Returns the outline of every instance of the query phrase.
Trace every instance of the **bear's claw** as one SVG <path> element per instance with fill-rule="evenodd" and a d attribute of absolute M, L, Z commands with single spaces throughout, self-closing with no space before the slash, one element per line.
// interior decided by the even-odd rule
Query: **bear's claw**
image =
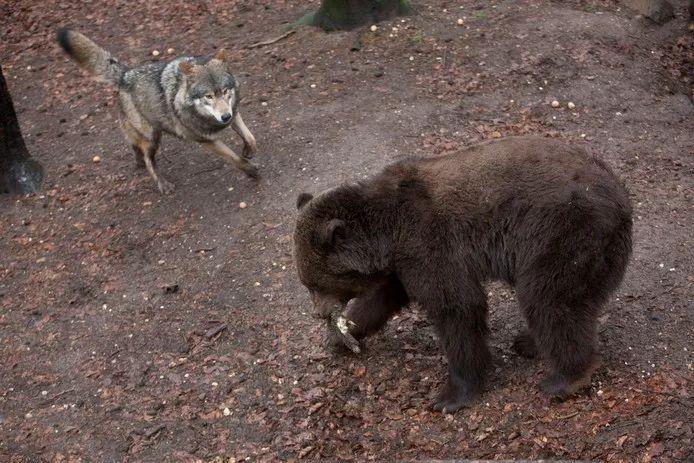
<path fill-rule="evenodd" d="M 466 396 L 458 397 L 441 398 L 432 404 L 431 409 L 434 411 L 440 412 L 444 414 L 450 413 L 454 413 L 460 409 L 470 406 L 474 403 L 474 399 Z"/>

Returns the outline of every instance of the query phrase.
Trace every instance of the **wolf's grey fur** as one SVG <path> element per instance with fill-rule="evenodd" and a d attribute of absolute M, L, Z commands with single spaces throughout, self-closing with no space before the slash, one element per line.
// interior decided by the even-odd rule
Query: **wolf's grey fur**
<path fill-rule="evenodd" d="M 58 42 L 69 55 L 82 67 L 101 80 L 115 85 L 118 92 L 122 130 L 132 145 L 139 165 L 144 165 L 163 193 L 170 193 L 174 186 L 157 174 L 154 157 L 163 132 L 188 140 L 199 142 L 209 150 L 226 158 L 251 177 L 257 177 L 257 168 L 247 160 L 256 150 L 256 141 L 244 123 L 239 111 L 240 95 L 238 81 L 228 69 L 226 53 L 222 50 L 212 58 L 180 57 L 167 62 L 152 62 L 130 69 L 121 64 L 106 51 L 82 34 L 63 28 L 58 33 Z M 219 139 L 221 132 L 230 124 L 244 141 L 243 157 L 239 156 Z"/>

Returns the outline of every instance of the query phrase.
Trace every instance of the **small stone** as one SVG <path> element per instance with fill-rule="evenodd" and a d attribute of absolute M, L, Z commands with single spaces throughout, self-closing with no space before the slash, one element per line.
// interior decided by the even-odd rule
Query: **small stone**
<path fill-rule="evenodd" d="M 461 18 L 460 17 L 457 21 L 458 26 L 459 25 L 463 25 L 464 24 L 464 20 Z"/>
<path fill-rule="evenodd" d="M 378 28 L 376 25 L 372 25 L 370 28 L 370 29 L 372 32 L 376 32 Z"/>
<path fill-rule="evenodd" d="M 567 107 L 571 110 L 572 110 L 576 108 L 576 105 L 572 102 L 568 102 Z"/>
<path fill-rule="evenodd" d="M 160 55 L 160 52 L 157 50 L 153 50 L 152 52 L 152 56 L 156 56 L 155 57 Z"/>
<path fill-rule="evenodd" d="M 241 209 L 245 209 L 247 207 L 247 203 L 245 202 L 240 202 L 239 204 L 239 208 Z"/>
<path fill-rule="evenodd" d="M 173 54 L 175 52 L 174 48 L 169 48 L 166 50 L 167 54 Z"/>
<path fill-rule="evenodd" d="M 42 392 L 41 390 L 41 395 L 44 396 L 46 396 L 48 393 L 48 391 L 44 390 Z"/>
<path fill-rule="evenodd" d="M 316 84 L 312 84 L 311 83 L 310 88 L 316 88 Z"/>
<path fill-rule="evenodd" d="M 559 101 L 555 100 L 554 99 L 551 103 L 551 106 L 554 108 L 558 108 L 560 105 Z"/>
<path fill-rule="evenodd" d="M 226 416 L 230 416 L 231 414 L 231 412 L 229 408 L 227 407 L 226 406 L 223 410 L 223 415 Z"/>
<path fill-rule="evenodd" d="M 97 155 L 93 157 L 92 160 L 95 163 L 100 163 L 101 161 L 101 157 Z"/>

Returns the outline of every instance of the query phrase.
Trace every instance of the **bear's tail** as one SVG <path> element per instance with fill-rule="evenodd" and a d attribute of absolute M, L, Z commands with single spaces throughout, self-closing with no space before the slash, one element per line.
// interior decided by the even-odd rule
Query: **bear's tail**
<path fill-rule="evenodd" d="M 107 51 L 79 32 L 73 31 L 67 28 L 61 28 L 57 34 L 57 40 L 59 44 L 70 57 L 77 62 L 80 67 L 88 71 L 99 80 L 118 86 L 121 82 L 127 68 L 121 64 Z"/>

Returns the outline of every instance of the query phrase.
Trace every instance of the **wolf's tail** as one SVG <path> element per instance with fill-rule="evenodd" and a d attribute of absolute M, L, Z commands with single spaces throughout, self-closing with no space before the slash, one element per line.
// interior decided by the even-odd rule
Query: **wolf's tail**
<path fill-rule="evenodd" d="M 120 84 L 127 68 L 112 57 L 110 53 L 95 43 L 84 35 L 80 33 L 66 28 L 61 28 L 57 34 L 57 40 L 60 45 L 70 57 L 74 59 L 80 67 L 88 71 L 99 80 L 116 85 Z"/>

